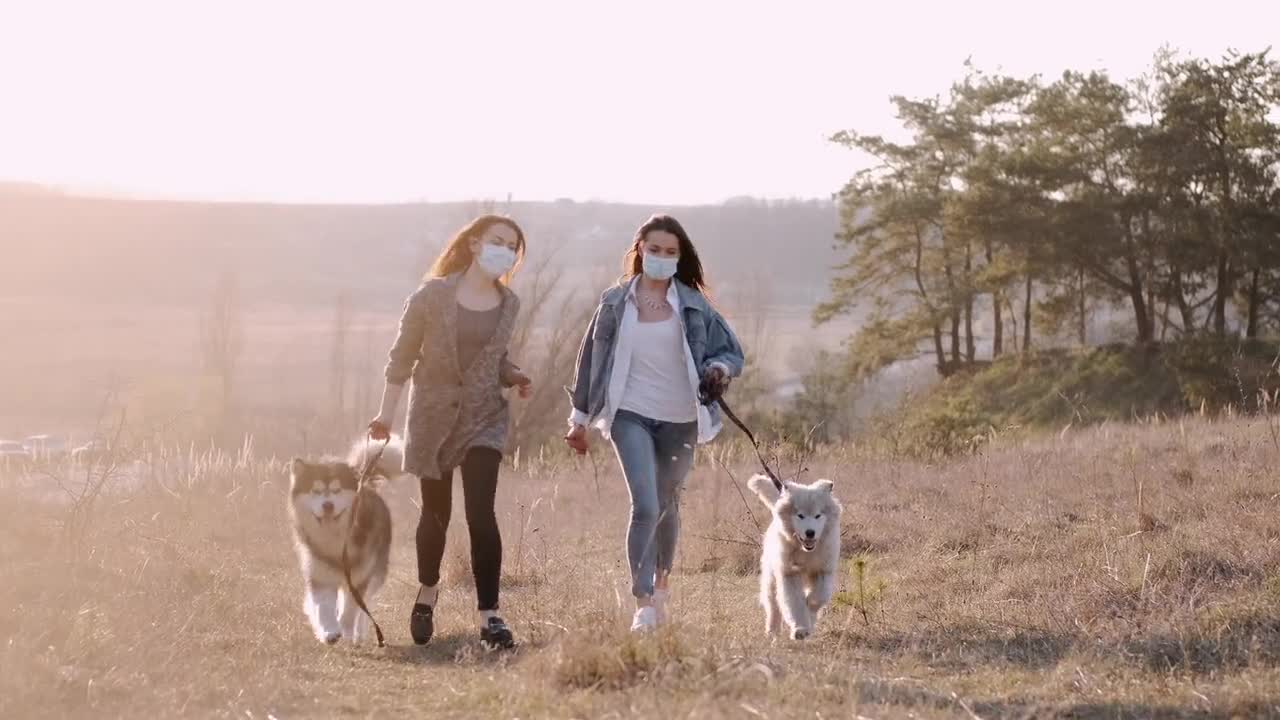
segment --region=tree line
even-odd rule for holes
[[[1123,308],[1130,317],[1133,342],[1146,344],[1200,335],[1257,337],[1280,329],[1280,65],[1267,52],[1230,53],[1218,60],[1184,57],[1165,49],[1139,78],[1121,82],[1102,72],[1067,71],[1054,81],[984,73],[966,62],[964,75],[943,97],[890,99],[909,139],[899,142],[854,131],[839,132],[831,140],[874,157],[874,165],[856,174],[838,194],[842,221],[836,244],[848,253],[831,284],[830,298],[814,311],[819,324],[859,307],[870,311],[868,320],[849,343],[854,374],[864,376],[901,359],[930,355],[943,375],[978,360],[979,345],[994,358],[1070,330],[1081,345],[1089,344],[1087,319],[1093,307]]]

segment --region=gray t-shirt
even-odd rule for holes
[[[479,353],[492,338],[501,317],[502,308],[501,304],[489,310],[479,311],[470,310],[459,304],[457,320],[459,367],[464,372]]]

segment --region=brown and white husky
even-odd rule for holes
[[[376,467],[370,469],[363,489],[356,486],[365,461],[366,445],[362,440],[354,446],[346,460],[323,458],[314,462],[296,458],[290,462],[291,494],[288,507],[305,590],[304,611],[317,638],[332,645],[345,636],[353,643],[363,642],[368,634],[368,619],[348,592],[342,564],[342,545],[350,538],[347,549],[353,583],[368,606],[387,578],[391,540],[391,517],[389,508],[372,481],[384,482],[400,475],[404,444],[399,437],[392,437]],[[361,501],[356,509],[357,492]]]

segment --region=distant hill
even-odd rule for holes
[[[4,256],[0,268],[0,295],[92,299],[99,302],[140,302],[186,305],[202,301],[220,269],[235,269],[249,302],[288,305],[330,301],[339,290],[349,291],[356,306],[380,311],[399,302],[452,232],[482,209],[475,203],[333,206],[137,201],[66,196],[34,186],[0,185],[0,235]],[[765,201],[744,199],[720,205],[670,208],[568,201],[521,203],[498,207],[519,221],[529,235],[532,261],[557,248],[556,262],[585,278],[602,268],[615,270],[635,228],[653,211],[668,210],[682,220],[695,240],[714,280],[730,283],[764,276],[772,286],[774,303],[810,305],[825,291],[829,269],[837,259],[831,243],[838,224],[836,207],[830,201]]]
[[[483,208],[476,203],[332,206],[175,202],[75,197],[42,186],[0,185],[0,336],[7,347],[0,359],[0,435],[59,431],[65,418],[83,431],[93,423],[107,388],[172,395],[199,374],[199,319],[223,270],[235,272],[245,315],[246,337],[239,393],[255,403],[325,407],[331,372],[332,325],[339,293],[348,297],[354,332],[347,349],[352,382],[372,382],[378,375],[403,303],[448,237]],[[815,343],[836,344],[849,325],[811,330],[808,312],[826,293],[830,269],[839,259],[832,246],[839,216],[832,202],[779,202],[742,199],[715,206],[665,208],[574,201],[516,203],[496,209],[517,218],[529,236],[531,268],[548,261],[564,272],[560,285],[588,299],[617,274],[635,228],[654,211],[666,210],[679,217],[693,237],[727,313],[744,307],[769,316],[768,341],[752,333],[754,359],[775,369],[785,383],[793,348],[811,353]],[[759,326],[743,317],[743,332]]]

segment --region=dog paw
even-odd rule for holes
[[[791,630],[791,638],[794,640],[803,640],[809,637],[811,633],[811,629],[798,627]]]

